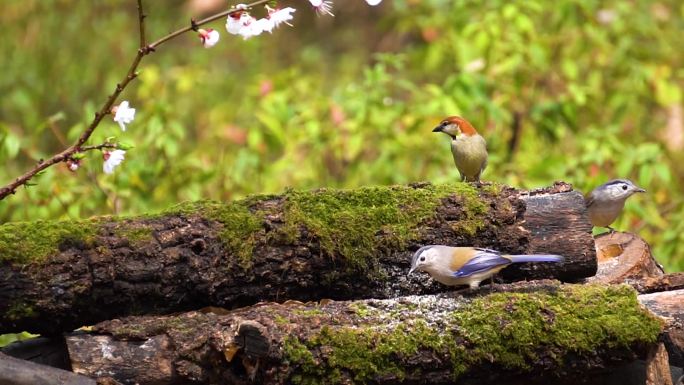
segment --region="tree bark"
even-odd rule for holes
[[[663,343],[659,343],[657,346],[652,348],[647,357],[646,362],[646,381],[645,385],[673,385],[670,367],[668,360],[668,354]]]
[[[653,313],[659,317],[665,326],[665,329],[662,337],[668,352],[670,365],[684,367],[684,289],[664,292],[645,294],[639,296],[639,301]]]
[[[567,184],[559,183],[549,188],[526,192],[495,185],[418,185],[304,192],[289,191],[282,195],[253,197],[234,202],[199,202],[180,205],[160,214],[128,218],[101,217],[83,221],[11,223],[0,226],[0,333],[27,331],[44,334],[58,333],[108,319],[135,314],[158,314],[195,309],[205,306],[240,307],[267,300],[310,300],[317,299],[390,298],[398,295],[435,293],[449,288],[434,283],[424,275],[406,278],[412,253],[425,244],[438,244],[487,247],[509,253],[554,253],[566,256],[565,264],[529,264],[510,266],[500,274],[505,281],[551,277],[571,282],[593,275],[596,270],[595,250],[582,196]]]
[[[7,385],[95,385],[96,381],[90,378],[60,369],[42,365],[8,356],[0,352],[0,384]]]
[[[389,300],[331,301],[305,304],[293,300],[283,304],[267,303],[232,311],[211,309],[170,316],[132,317],[104,322],[95,326],[92,333],[68,336],[67,341],[74,371],[91,376],[106,375],[126,384],[228,383],[233,384],[409,384],[496,383],[500,384],[529,383],[591,383],[594,374],[604,373],[612,367],[646,356],[656,344],[663,325],[640,306],[632,289],[626,286],[582,285],[560,285],[552,280],[498,285],[495,289],[398,298]]]

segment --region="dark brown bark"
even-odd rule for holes
[[[299,300],[371,298],[388,298],[400,295],[433,293],[450,289],[432,282],[423,275],[406,278],[412,253],[425,244],[468,245],[491,248],[508,253],[554,253],[566,256],[566,263],[512,265],[500,274],[507,281],[538,278],[556,278],[566,281],[575,281],[594,274],[596,269],[595,251],[581,193],[572,191],[569,185],[559,183],[549,188],[530,192],[484,185],[470,196],[463,195],[464,187],[454,186],[454,194],[443,197],[423,220],[406,228],[394,224],[368,229],[372,236],[361,243],[355,234],[348,240],[340,229],[352,226],[365,218],[346,217],[338,202],[360,205],[371,214],[378,203],[388,210],[414,212],[422,202],[407,202],[393,206],[393,197],[435,189],[429,184],[343,191],[324,190],[305,193],[291,192],[278,196],[258,197],[235,203],[199,205],[195,208],[172,210],[162,215],[125,219],[101,218],[79,223],[93,232],[86,240],[66,235],[59,240],[58,250],[44,257],[19,256],[19,261],[2,261],[3,255],[15,250],[0,250],[0,333],[24,330],[44,334],[57,333],[105,320],[133,314],[159,314],[211,306],[235,308],[266,300]],[[296,222],[291,216],[293,201],[302,197],[321,204],[336,220],[330,229],[312,228],[310,224]],[[256,221],[257,226],[245,233],[249,220],[231,212],[237,206],[246,207],[245,213]],[[383,202],[364,205],[363,196],[383,191]],[[21,244],[18,250],[31,250],[31,244]],[[333,231],[328,238],[322,238],[321,232]],[[0,227],[7,232],[12,223]]]
[[[684,289],[684,271],[679,273],[675,273],[667,274],[655,277],[648,277],[641,280],[637,280],[629,282],[635,289],[641,293],[649,293],[669,291]]]
[[[662,337],[668,352],[670,365],[684,367],[684,290],[674,290],[672,291],[643,294],[638,297],[640,302],[661,319],[666,326]]]
[[[4,354],[0,353],[0,384],[7,385],[95,385],[96,381],[90,378],[60,369],[42,365],[8,356]]]
[[[216,384],[364,383],[373,384],[452,384],[457,377],[459,384],[495,383],[500,384],[539,383],[593,383],[594,376],[637,358],[645,358],[661,328],[640,306],[631,290],[621,287],[562,285],[547,280],[496,286],[494,293],[485,289],[475,292],[403,297],[390,300],[374,300],[304,304],[293,301],[283,304],[267,303],[232,311],[212,309],[172,316],[147,316],[108,321],[95,326],[92,333],[67,336],[67,343],[75,372],[89,375],[108,375],[125,384],[182,384],[193,383]],[[589,330],[601,330],[589,346],[576,343],[585,339]],[[568,321],[579,322],[574,330],[564,329]],[[536,310],[531,312],[525,307],[532,303]],[[561,337],[572,332],[573,340]],[[529,341],[528,331],[536,335]],[[528,327],[539,323],[539,329]]]

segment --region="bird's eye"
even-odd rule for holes
[[[622,188],[623,190],[627,190],[628,188],[628,186],[624,184],[623,183]]]
[[[424,262],[426,259],[423,255],[421,258],[420,256],[420,261]]]

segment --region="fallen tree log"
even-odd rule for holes
[[[673,366],[684,367],[684,289],[664,292],[645,294],[639,296],[639,301],[654,314],[658,316],[665,325],[664,333],[662,337],[668,352],[670,362]]]
[[[58,333],[104,320],[134,314],[157,314],[194,309],[209,305],[233,308],[249,305],[262,300],[384,298],[400,295],[433,293],[447,289],[422,276],[406,279],[412,252],[426,244],[468,245],[491,248],[510,253],[554,253],[566,256],[565,264],[526,264],[505,269],[500,275],[507,281],[550,277],[572,282],[596,273],[594,245],[582,195],[561,182],[549,188],[526,192],[495,185],[476,186],[464,183],[438,186],[427,184],[345,190],[289,191],[282,195],[258,196],[230,203],[202,202],[183,204],[159,214],[128,218],[101,217],[82,221],[11,223],[0,226],[0,333],[27,331],[44,334]]]
[[[67,336],[67,343],[74,371],[89,376],[109,376],[123,383],[158,384],[215,383],[246,384],[344,384],[361,383],[384,384],[452,384],[456,380],[461,384],[495,383],[500,384],[557,382],[562,378],[590,378],[638,357],[643,359],[657,344],[662,324],[639,305],[635,291],[628,286],[580,285],[560,285],[552,280],[500,285],[490,291],[402,297],[388,300],[369,300],[304,304],[292,301],[284,304],[266,303],[232,311],[192,312],[178,315],[133,317],[99,323],[90,333]]]

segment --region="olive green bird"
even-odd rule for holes
[[[455,163],[460,175],[461,181],[470,182],[480,182],[480,177],[487,165],[488,155],[486,141],[474,128],[469,122],[462,118],[457,116],[451,116],[444,119],[433,131],[445,133],[451,137],[451,150]]]

